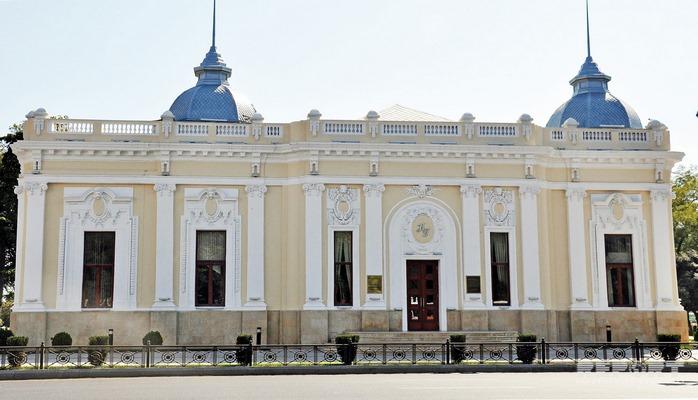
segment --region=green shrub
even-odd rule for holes
[[[693,335],[693,339],[694,341],[698,341],[698,328],[697,326],[694,330]]]
[[[143,337],[142,341],[143,345],[147,345],[149,340],[150,341],[150,345],[159,346],[163,345],[163,338],[159,331],[150,331]]]
[[[525,364],[531,364],[535,358],[537,353],[537,345],[533,344],[529,344],[525,345],[517,345],[516,348],[517,358]],[[524,343],[535,343],[537,340],[537,336],[532,334],[519,334],[517,338],[517,342]]]
[[[236,357],[239,364],[244,365],[251,365],[252,359],[252,346],[253,340],[252,335],[246,334],[242,334],[237,336],[236,340],[236,344],[240,346],[236,349]]]
[[[452,334],[449,335],[451,359],[452,362],[457,364],[463,361],[465,357],[465,348],[464,344],[466,341],[466,334]]]
[[[71,346],[72,344],[72,338],[70,334],[66,332],[59,332],[54,335],[51,339],[51,345],[54,346]]]
[[[88,355],[88,360],[91,365],[96,366],[101,366],[104,362],[106,358],[107,352],[107,347],[93,347],[87,351]],[[88,338],[88,344],[91,346],[107,346],[109,342],[109,336],[93,336]]]
[[[671,361],[676,360],[680,350],[680,344],[660,344],[658,347],[661,352],[662,356],[665,361]],[[657,334],[657,342],[667,343],[671,342],[680,343],[681,341],[681,334]]]
[[[13,332],[9,329],[5,328],[0,328],[0,347],[8,345],[7,344],[7,342],[6,342],[8,338],[13,336]]]
[[[449,335],[450,342],[455,343],[462,343],[466,342],[466,335],[464,334],[453,334]]]
[[[19,367],[26,362],[26,353],[22,350],[13,350],[8,352],[8,362],[11,367],[15,368]],[[28,342],[28,338],[24,336],[12,336],[7,338],[6,345],[10,347],[23,347],[27,346]]]
[[[345,365],[351,365],[355,359],[357,351],[357,347],[356,343],[358,343],[360,338],[359,335],[351,335],[343,334],[335,337],[335,341],[337,352],[341,361]]]

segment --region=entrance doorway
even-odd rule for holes
[[[406,270],[407,278],[407,323],[409,331],[439,331],[439,302],[438,261],[434,260],[407,260],[407,266]]]

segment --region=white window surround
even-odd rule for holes
[[[439,292],[439,331],[447,331],[447,310],[457,308],[459,302],[458,283],[459,270],[457,242],[458,236],[458,222],[454,212],[439,200],[431,197],[421,199],[413,197],[396,205],[390,213],[390,218],[386,221],[385,242],[389,247],[388,252],[389,256],[388,277],[390,284],[388,288],[390,308],[402,310],[402,330],[407,332],[406,277],[407,260],[438,260]],[[419,214],[428,214],[432,219],[435,231],[432,241],[428,243],[420,243],[412,238],[412,223]]]
[[[487,307],[495,309],[515,309],[519,307],[518,285],[517,274],[517,254],[516,226],[507,227],[485,226],[484,231],[485,259],[485,274],[484,279],[486,290],[486,303]],[[497,306],[493,304],[492,276],[491,249],[491,233],[508,233],[509,257],[510,289],[510,306]]]
[[[327,308],[335,308],[334,301],[334,231],[348,231],[352,232],[352,309],[361,309],[360,296],[361,291],[360,282],[360,222],[361,218],[360,211],[360,194],[359,189],[348,188],[345,184],[338,187],[327,189],[327,219],[328,223],[327,232]],[[347,309],[347,306],[340,306],[341,309]]]
[[[225,307],[201,307],[208,309],[214,309],[237,310],[241,309],[241,274],[240,241],[241,221],[238,209],[238,189],[202,188],[186,188],[184,192],[184,213],[181,218],[180,267],[179,309],[190,310],[196,309],[195,302],[196,231],[201,230],[226,230]]]
[[[137,308],[137,266],[138,244],[138,218],[133,215],[133,188],[115,187],[111,188],[64,188],[64,215],[60,221],[56,310],[81,311],[84,247],[84,235],[86,231],[115,231],[115,238],[113,304],[111,310],[133,310]]]
[[[591,200],[592,214],[589,227],[591,248],[592,272],[592,308],[597,309],[609,309],[608,300],[605,253],[605,234],[627,234],[632,236],[632,242],[633,275],[636,307],[617,307],[617,309],[632,309],[649,310],[653,309],[651,299],[647,239],[647,230],[643,215],[643,204],[640,194],[604,193],[602,194],[591,194]]]

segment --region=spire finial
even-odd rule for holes
[[[589,13],[588,0],[586,0],[586,23],[587,43],[587,56],[591,58],[590,49],[590,37],[589,30],[590,32],[589,25]],[[215,23],[214,26],[215,28]]]
[[[216,0],[214,0],[213,3],[213,21],[212,40],[212,47],[215,47],[216,27]]]

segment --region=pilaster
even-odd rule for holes
[[[571,188],[566,190],[568,222],[568,243],[569,253],[571,300],[570,309],[591,309],[588,293],[587,264],[584,213],[584,198],[587,196],[585,190],[581,188]]]
[[[543,309],[543,304],[541,298],[540,251],[538,221],[538,195],[541,188],[537,185],[520,186],[519,192],[521,204],[521,230],[523,269],[523,292],[524,296],[522,308],[529,309]]]
[[[156,266],[155,299],[152,307],[159,309],[171,309],[176,307],[174,300],[173,272],[174,258],[174,193],[176,189],[176,185],[172,184],[159,183],[154,185],[157,200],[156,223]]]
[[[383,246],[382,223],[383,219],[382,214],[382,195],[386,187],[382,184],[366,184],[363,188],[365,198],[366,232],[365,250],[366,254],[366,273],[367,279],[380,279],[380,293],[371,293],[372,289],[367,286],[367,293],[364,308],[371,309],[385,309],[385,291],[383,286],[385,281],[383,271]]]
[[[656,288],[656,308],[660,310],[679,310],[683,309],[674,301],[674,295],[676,291],[673,286],[673,281],[672,277],[675,273],[673,269],[672,260],[674,257],[671,240],[671,232],[672,226],[670,210],[670,202],[673,196],[670,189],[654,190],[650,192],[652,219],[652,236],[654,247],[655,280]]]
[[[265,217],[264,206],[265,208],[265,194],[268,188],[263,184],[255,184],[244,187],[248,197],[247,206],[248,207],[247,218],[247,300],[243,307],[249,309],[266,310],[264,287],[265,283],[264,272],[265,267],[264,252],[265,237],[264,233]]]
[[[29,212],[26,216],[26,237],[32,238],[32,243],[31,248],[25,248],[24,263],[23,267],[24,271],[22,281],[24,284],[22,297],[18,308],[22,310],[44,310],[42,292],[44,237],[45,195],[48,188],[47,183],[32,182],[23,184],[23,190],[26,194],[26,208]]]
[[[480,215],[481,211],[480,202],[481,186],[474,184],[460,185],[462,212],[462,241],[464,272],[466,283],[464,308],[482,308],[485,306],[482,294],[482,280],[481,273],[482,269],[481,250],[481,242]],[[467,293],[467,281],[468,277],[480,279],[480,290],[476,293]]]
[[[323,293],[322,282],[322,194],[325,189],[324,184],[304,184],[303,189],[305,196],[305,235],[306,295],[304,309],[309,310],[326,308],[322,296]]]

